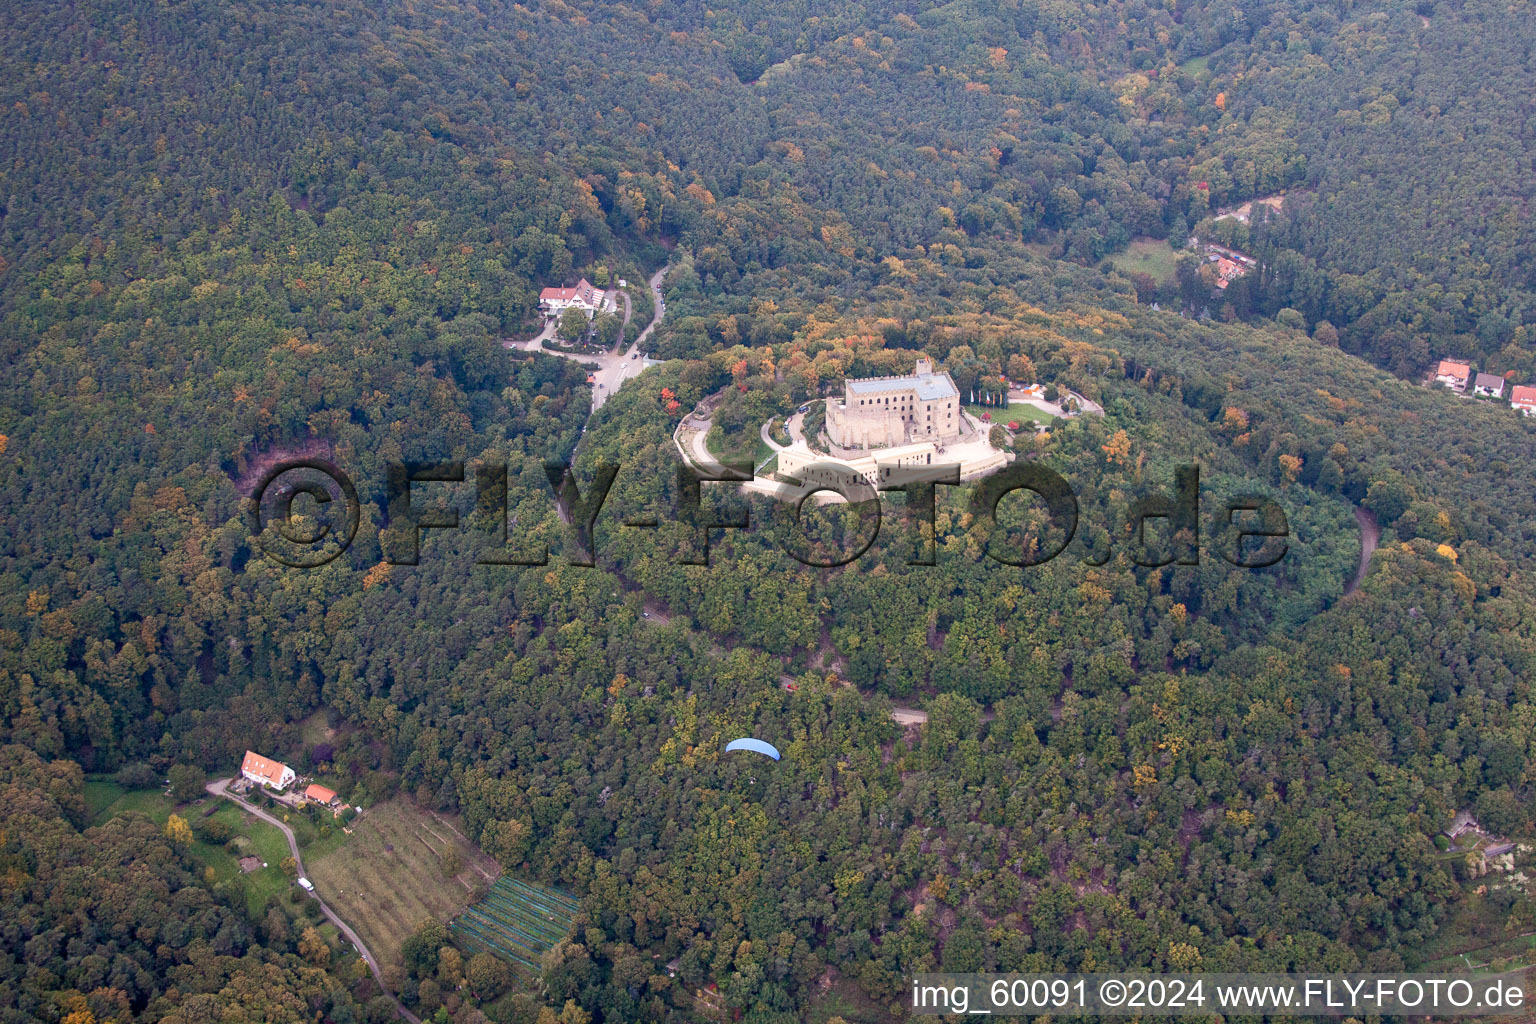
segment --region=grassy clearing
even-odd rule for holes
[[[92,824],[99,825],[110,819],[132,811],[137,811],[162,824],[167,820],[174,807],[172,800],[159,788],[140,790],[128,790],[111,781],[100,779],[86,781],[85,792],[88,809],[92,817]]]
[[[397,963],[403,940],[428,920],[449,921],[482,893],[500,872],[498,866],[455,830],[459,824],[446,816],[434,816],[401,797],[372,808],[352,822],[353,835],[343,845],[306,857],[306,867],[320,894],[356,929],[383,964]],[[463,868],[451,878],[443,871],[443,857],[449,849],[456,850]]]
[[[98,824],[105,819],[104,813],[128,792],[121,786],[107,779],[87,779],[84,785],[84,795],[91,824]]]
[[[291,855],[286,838],[276,827],[255,817],[229,801],[221,799],[217,810],[209,817],[229,825],[236,835],[227,848],[194,843],[194,856],[200,847],[215,857],[217,862],[208,861],[222,880],[226,869],[231,876],[239,872],[238,859],[245,855],[255,856],[267,865],[244,875],[248,915],[257,920],[264,912],[269,900],[279,900],[295,883],[282,871],[282,862]]]
[[[244,837],[248,843],[250,852],[275,867],[291,855],[286,838],[278,829],[246,812],[236,805],[225,801],[225,805],[212,817],[225,820],[235,827],[238,836]]]
[[[326,710],[322,709],[313,713],[299,723],[302,740],[307,748],[334,739],[335,731],[328,727]]]
[[[236,835],[229,847],[194,841],[187,850],[190,856],[205,868],[212,868],[216,881],[225,881],[239,874],[238,858],[248,853],[265,861],[269,865],[245,876],[248,912],[255,918],[261,914],[269,898],[279,898],[293,883],[281,870],[282,861],[289,855],[286,839],[277,828],[248,814],[232,803],[221,799],[211,818],[227,823]],[[93,825],[101,825],[112,818],[136,811],[163,825],[174,811],[195,827],[203,820],[213,798],[205,796],[187,805],[178,805],[160,789],[128,790],[104,777],[86,781],[85,794]]]
[[[1200,56],[1188,60],[1182,63],[1179,67],[1184,73],[1197,76],[1208,72],[1209,68],[1209,56]]]
[[[706,436],[706,449],[716,460],[737,459],[750,459],[755,467],[766,459],[776,451],[762,440],[761,433],[754,429],[750,434],[744,433],[727,435],[720,425],[714,424]]]
[[[769,459],[776,459],[777,451],[762,440],[759,435],[753,454],[753,467],[764,464]]]
[[[806,1018],[812,1024],[824,1024],[834,1017],[840,1017],[852,1024],[876,1024],[890,1019],[890,1009],[875,1002],[852,980],[835,976],[824,994],[813,999]]]
[[[1176,272],[1177,254],[1167,240],[1142,238],[1132,241],[1124,252],[1109,258],[1116,268],[1125,273],[1145,273],[1160,283],[1174,280]]]
[[[965,405],[965,410],[988,427],[993,424],[1006,425],[1011,422],[1019,422],[1021,426],[1031,422],[1038,422],[1048,424],[1055,422],[1055,417],[1029,404],[1015,401],[1006,407],[974,405]],[[991,420],[981,420],[984,413],[990,414]]]

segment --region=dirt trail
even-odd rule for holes
[[[1356,505],[1353,512],[1360,527],[1362,536],[1362,548],[1357,571],[1344,590],[1345,597],[1354,592],[1362,582],[1368,572],[1371,558],[1378,545],[1381,534],[1381,528],[1374,514]]]

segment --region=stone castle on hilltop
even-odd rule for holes
[[[961,414],[958,388],[947,373],[935,372],[930,361],[925,358],[918,361],[914,373],[907,376],[849,379],[845,381],[845,394],[842,403],[827,402],[826,432],[833,443],[844,448],[870,449],[904,445],[924,441],[941,444],[960,439],[966,431]]]

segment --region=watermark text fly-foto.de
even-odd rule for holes
[[[1371,1017],[1403,1015],[1442,1017],[1518,1014],[1530,1004],[1519,973],[1500,975],[1316,974],[1295,973],[1197,974],[1090,974],[924,974],[912,979],[909,1006],[914,1015],[1107,1017],[1248,1016]]]
[[[882,526],[882,494],[901,493],[915,542],[911,565],[937,565],[935,526],[938,487],[960,485],[960,466],[936,465],[883,468],[873,480],[831,461],[810,466],[795,480],[754,481],[749,465],[723,464],[703,473],[685,463],[678,466],[672,522],[682,527],[686,543],[680,564],[708,565],[711,537],[718,530],[752,530],[750,506],[721,510],[705,506],[703,484],[751,484],[774,499],[770,533],[786,553],[808,567],[829,568],[853,563],[873,544]],[[1258,569],[1276,565],[1288,552],[1289,527],[1284,511],[1273,499],[1258,494],[1225,499],[1214,509],[1202,509],[1199,466],[1187,465],[1175,469],[1173,487],[1136,498],[1125,514],[1126,556],[1139,567],[1200,564],[1203,511],[1208,514],[1215,555],[1236,568]],[[468,516],[493,541],[477,560],[482,565],[539,566],[550,564],[549,547],[513,536],[508,519],[508,473],[506,465],[445,462],[396,462],[385,467],[386,523],[379,535],[385,561],[395,565],[418,565],[425,531],[461,529],[461,510],[433,500],[456,496],[454,485],[473,482],[474,505]],[[306,458],[273,465],[257,483],[245,506],[248,526],[269,558],[288,566],[314,569],[338,558],[354,540],[361,517],[360,493],[349,475],[327,460]],[[972,483],[966,508],[974,525],[980,525],[984,553],[997,563],[1026,568],[1048,563],[1062,554],[1079,531],[1079,502],[1063,476],[1036,461],[1023,461]],[[621,466],[599,463],[583,485],[569,464],[550,463],[543,468],[554,499],[576,542],[565,558],[572,565],[595,566],[597,527]],[[998,520],[999,505],[1007,495],[1026,492],[1043,503],[1047,517],[1039,536],[1021,544]],[[845,503],[856,513],[835,546],[812,537],[805,524],[804,506],[813,497]],[[655,515],[616,517],[620,528],[655,531],[663,522]],[[1111,553],[1091,547],[1082,560],[1093,566],[1106,564]]]

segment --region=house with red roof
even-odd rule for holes
[[[1469,364],[1452,360],[1443,360],[1437,365],[1435,380],[1450,387],[1454,390],[1461,391],[1465,390],[1471,378],[1471,369]]]
[[[286,765],[247,750],[241,768],[241,776],[253,782],[280,791],[284,789],[296,779],[296,773]]]
[[[1536,387],[1522,385],[1512,388],[1510,399],[1512,407],[1526,417],[1536,415]]]
[[[1232,281],[1244,273],[1244,269],[1237,261],[1221,256],[1215,261],[1217,276],[1217,287],[1224,290]]]
[[[614,304],[604,294],[583,277],[575,286],[568,288],[548,287],[541,291],[539,301],[540,308],[546,316],[558,316],[567,309],[574,308],[580,309],[590,317],[600,310],[615,308]]]
[[[338,794],[326,787],[316,784],[310,784],[305,790],[303,794],[306,799],[327,806],[333,805],[338,799]]]

